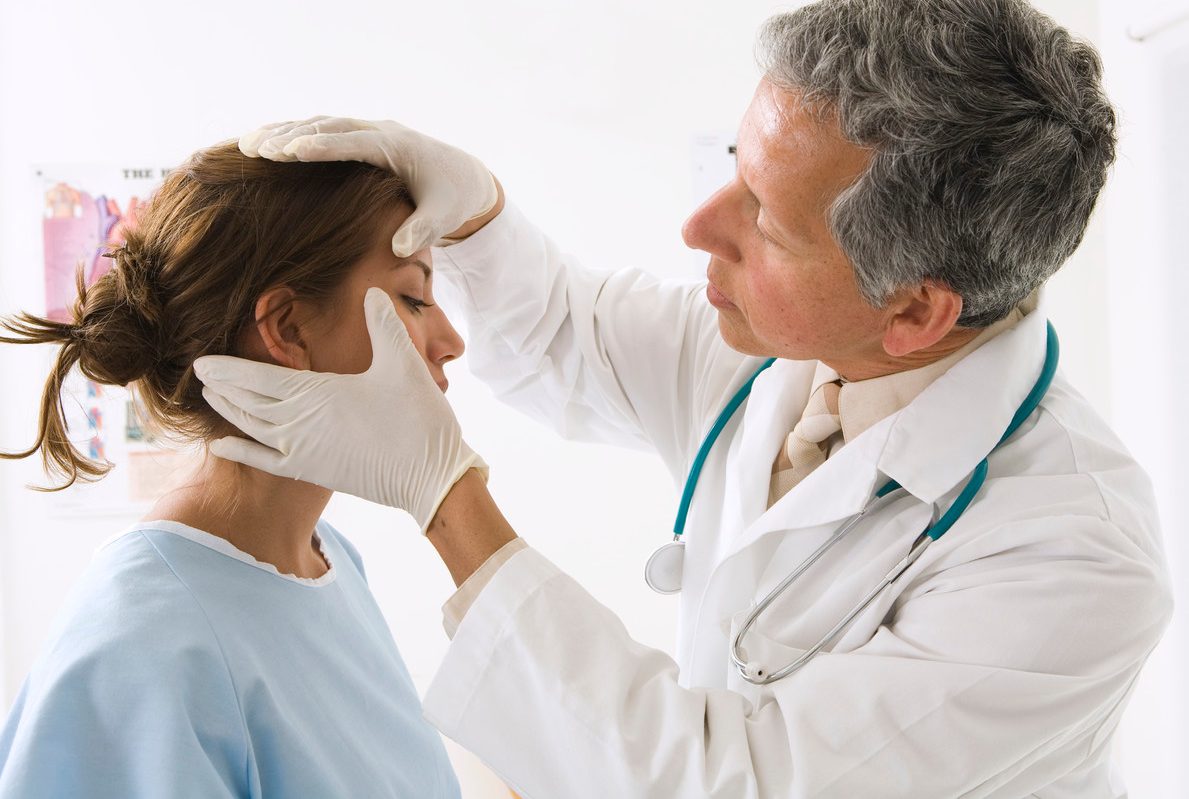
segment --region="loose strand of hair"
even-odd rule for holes
[[[0,319],[0,328],[13,335],[0,335],[0,342],[15,344],[58,343],[61,348],[44,388],[41,400],[37,434],[34,444],[26,450],[11,453],[0,451],[0,460],[19,460],[27,458],[40,451],[44,469],[51,478],[58,477],[65,479],[64,484],[52,486],[29,486],[33,491],[52,492],[64,490],[79,481],[94,482],[108,473],[113,465],[93,460],[83,455],[69,439],[62,394],[63,385],[71,370],[79,362],[80,346],[75,325],[22,312],[14,317]]]

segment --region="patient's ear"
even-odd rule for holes
[[[310,355],[307,342],[301,333],[307,326],[308,304],[298,300],[294,291],[287,287],[281,286],[267,290],[261,295],[255,306],[255,322],[260,341],[271,360],[280,365],[295,369],[310,369]]]

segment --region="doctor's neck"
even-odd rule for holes
[[[962,296],[946,286],[930,280],[920,285],[899,290],[880,308],[867,306],[855,315],[848,342],[817,359],[838,373],[845,382],[857,382],[922,368],[941,360],[960,350],[980,335],[982,329],[958,325],[963,309]]]
[[[845,383],[857,382],[922,368],[941,360],[960,350],[976,338],[982,331],[978,329],[954,327],[944,338],[930,346],[899,355],[890,354],[878,344],[870,350],[868,355],[846,360],[827,358],[820,359],[822,363],[836,371]]]

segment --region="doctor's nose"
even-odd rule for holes
[[[740,216],[737,212],[734,180],[717,191],[688,217],[682,228],[682,237],[687,247],[704,251],[727,262],[738,262],[741,256],[736,237]]]

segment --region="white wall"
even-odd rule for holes
[[[1113,420],[1116,430],[1153,477],[1163,521],[1167,553],[1181,607],[1152,658],[1131,704],[1120,749],[1133,796],[1189,796],[1189,765],[1184,756],[1189,735],[1189,695],[1184,678],[1189,671],[1189,623],[1183,589],[1189,576],[1189,548],[1184,539],[1189,508],[1184,489],[1189,480],[1183,454],[1189,435],[1184,399],[1189,389],[1189,357],[1184,346],[1184,305],[1189,287],[1184,258],[1189,245],[1185,227],[1189,216],[1189,163],[1182,135],[1189,126],[1185,103],[1189,74],[1189,20],[1140,43],[1128,37],[1126,32],[1189,13],[1189,0],[1110,0],[1103,4],[1103,47],[1111,91],[1121,114],[1122,156],[1105,199],[1108,224],[1106,242],[1109,273]]]
[[[477,153],[497,173],[511,196],[571,251],[593,266],[641,265],[661,274],[700,274],[705,260],[684,250],[678,230],[692,203],[690,141],[696,133],[734,129],[758,76],[751,53],[759,23],[783,4],[754,0],[669,0],[580,3],[573,0],[431,3],[297,0],[283,5],[214,0],[201,6],[146,0],[0,5],[0,312],[41,307],[38,201],[28,168],[41,162],[174,163],[192,150],[269,121],[326,113],[402,120]],[[469,440],[493,465],[492,489],[516,528],[621,615],[634,635],[650,645],[671,649],[674,603],[643,588],[642,563],[671,527],[678,492],[649,456],[557,441],[533,423],[498,406],[459,364],[453,369],[451,394]],[[99,541],[135,517],[53,519],[53,499],[18,489],[39,477],[33,464],[0,464],[0,711],[8,707],[64,594]],[[343,496],[333,502],[328,516],[355,540],[367,560],[371,582],[416,680],[424,688],[446,645],[437,610],[452,586],[433,552],[398,515]],[[1105,224],[1099,217],[1078,254],[1054,281],[1047,302],[1063,339],[1064,371],[1105,414],[1112,403]],[[0,449],[25,446],[49,354],[0,346]],[[1079,34],[1098,40],[1098,1],[1046,0],[1037,4]],[[499,795],[462,755],[457,754],[468,796]]]

